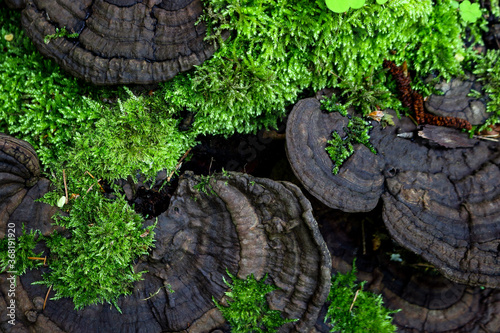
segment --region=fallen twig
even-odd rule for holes
[[[167,182],[170,182],[171,179],[177,170],[181,167],[182,163],[182,162],[188,155],[191,150],[191,148],[187,150],[181,158],[173,171],[172,171],[167,179]]]
[[[357,290],[354,297],[353,301],[350,307],[349,311],[350,313],[352,309],[357,298],[359,293],[361,290],[361,288]]]
[[[46,262],[47,258],[46,256],[44,257],[28,257],[28,259],[35,260],[43,260],[44,262],[43,261],[44,266],[46,266]]]
[[[498,139],[496,139],[492,137],[477,135],[473,135],[473,138],[478,139],[490,141],[496,142],[500,142],[500,140]]]
[[[69,200],[68,195],[67,185],[65,173],[65,171],[63,168],[63,179],[65,190],[65,204],[68,204]]]
[[[47,299],[52,287],[52,285],[51,285],[48,290],[46,294],[42,310],[44,310],[46,305]]]

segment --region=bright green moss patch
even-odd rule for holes
[[[20,13],[2,8],[0,13],[1,28],[0,51],[0,130],[9,134],[28,141],[33,145],[45,166],[49,166],[66,153],[76,132],[84,133],[91,128],[94,121],[100,117],[100,109],[89,107],[88,100],[94,98],[94,103],[98,102],[96,89],[84,84],[63,72],[54,62],[42,56],[26,36],[20,27]],[[13,34],[12,40],[8,41],[2,37],[8,34]],[[99,94],[106,95],[108,90],[100,90]]]
[[[227,271],[227,273],[233,282],[230,283],[223,278],[224,282],[231,290],[224,294],[230,298],[227,307],[220,304],[214,299],[213,300],[216,305],[230,325],[232,333],[262,333],[267,332],[271,333],[276,332],[279,327],[286,323],[295,321],[298,319],[285,319],[281,316],[281,312],[277,310],[270,310],[266,297],[267,294],[277,289],[277,287],[272,285],[266,284],[267,275],[263,277],[259,282],[252,274],[243,280],[238,278]]]
[[[47,44],[53,39],[66,37],[69,38],[77,38],[79,35],[79,33],[71,33],[67,31],[65,27],[60,28],[62,29],[56,28],[56,33],[50,35],[46,35],[44,38],[44,43]]]
[[[43,253],[34,253],[34,249],[37,243],[40,234],[39,231],[31,230],[27,233],[23,223],[22,230],[22,235],[19,237],[9,237],[6,234],[6,237],[0,240],[0,273],[9,271],[16,275],[22,275],[29,269],[33,269],[42,265],[41,261],[29,259],[31,257],[40,257]]]
[[[385,57],[401,63],[408,59],[410,67],[416,69],[418,75],[426,76],[430,71],[447,78],[461,72],[460,63],[454,56],[463,49],[456,10],[451,9],[451,0],[440,0],[433,6],[430,0],[406,0],[392,1],[381,5],[372,0],[359,9],[340,14],[332,13],[321,0],[315,2],[283,0],[278,2],[267,0],[209,0],[206,20],[216,41],[222,29],[231,29],[232,33],[218,52],[189,75],[180,75],[164,85],[166,99],[176,111],[184,108],[197,113],[194,128],[201,133],[220,134],[231,134],[235,132],[251,132],[262,127],[275,125],[277,119],[284,115],[286,106],[295,102],[300,92],[306,89],[318,90],[327,86],[337,86],[342,82],[351,82],[356,85],[362,85],[365,78],[380,70]]]
[[[136,272],[133,262],[140,256],[147,254],[154,241],[154,225],[144,229],[142,225],[144,219],[131,208],[123,197],[119,197],[114,201],[104,198],[98,183],[87,174],[76,180],[70,182],[69,189],[70,193],[78,194],[78,197],[71,199],[69,212],[68,216],[60,214],[55,217],[55,224],[64,227],[69,234],[61,234],[56,232],[46,239],[46,243],[50,250],[50,255],[48,263],[50,269],[48,273],[43,274],[43,280],[35,283],[50,286],[56,291],[55,299],[66,297],[72,298],[76,309],[92,304],[107,302],[116,306],[119,311],[116,301],[119,296],[131,294],[133,283],[141,279],[143,272]]]
[[[392,315],[399,311],[392,311],[383,307],[383,301],[381,295],[376,295],[363,289],[366,282],[356,283],[356,269],[353,263],[353,268],[351,272],[344,274],[338,273],[332,276],[332,283],[328,299],[330,303],[324,322],[329,321],[334,325],[330,332],[355,333],[375,332],[380,333],[391,333],[396,331],[396,326],[392,324]]]
[[[164,169],[173,170],[179,158],[187,150],[195,145],[195,135],[191,132],[180,132],[178,128],[179,121],[163,101],[150,97],[134,95],[129,89],[125,88],[126,97],[123,101],[119,99],[115,107],[109,107],[102,110],[101,118],[97,121],[92,129],[75,137],[74,146],[71,150],[66,165],[76,170],[92,170],[95,174],[108,179],[122,179],[142,173],[149,179],[154,179],[158,171]]]
[[[365,145],[372,153],[376,153],[376,151],[369,141],[369,132],[372,127],[370,122],[356,116],[352,116],[349,120],[347,128],[344,129],[346,136],[342,138],[336,130],[332,134],[332,139],[327,141],[327,146],[325,149],[334,163],[334,167],[332,170],[333,175],[339,172],[341,166],[354,152],[353,144],[359,143]]]
[[[489,125],[500,123],[500,64],[499,60],[500,52],[499,50],[489,50],[485,56],[477,59],[477,63],[473,72],[474,74],[478,76],[478,80],[483,81],[483,91],[488,94],[489,99],[487,103],[487,112],[491,113],[491,116],[487,119],[486,123],[479,127],[479,131],[486,130]]]
[[[10,42],[3,38],[0,43],[7,51],[0,55],[0,93],[3,106],[0,110],[0,130],[28,141],[34,145],[45,167],[60,166],[63,155],[75,167],[80,167],[106,179],[135,175],[139,169],[150,177],[163,168],[172,169],[182,154],[195,143],[194,138],[200,134],[225,134],[256,132],[259,128],[275,126],[278,119],[285,115],[286,107],[294,103],[304,90],[313,91],[329,86],[345,88],[350,99],[365,113],[372,104],[382,107],[386,92],[382,82],[378,90],[381,94],[363,95],[363,89],[371,76],[380,74],[384,57],[401,63],[407,59],[409,67],[417,70],[417,76],[426,76],[430,71],[447,78],[462,71],[455,55],[464,49],[459,35],[461,30],[457,10],[452,8],[452,0],[439,0],[433,5],[430,0],[400,0],[383,3],[373,0],[367,0],[361,8],[338,14],[329,10],[324,1],[288,0],[207,0],[206,20],[213,40],[221,44],[215,55],[193,71],[181,74],[163,84],[156,96],[134,96],[123,91],[92,87],[66,75],[57,65],[39,55],[18,26],[19,14],[2,10],[2,34],[15,36]],[[176,117],[184,110],[196,112],[194,124],[190,132],[178,132]],[[105,98],[115,100],[120,97],[121,104],[109,106],[101,101]],[[224,28],[231,31],[228,40],[222,43],[220,37]],[[121,129],[110,128],[120,123]],[[164,133],[158,133],[158,128],[165,128]]]

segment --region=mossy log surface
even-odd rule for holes
[[[333,163],[325,150],[326,143],[334,129],[342,135],[348,120],[337,113],[325,113],[320,110],[320,103],[315,97],[298,101],[288,120],[287,133],[287,155],[295,173],[309,192],[330,207],[350,212],[364,212],[372,210],[381,198],[383,202],[383,215],[385,223],[394,239],[401,245],[422,256],[449,278],[457,282],[477,286],[500,287],[500,263],[498,254],[500,250],[500,148],[499,143],[467,139],[469,147],[450,149],[418,136],[419,131],[408,117],[398,118],[394,116],[395,125],[384,128],[374,121],[370,141],[378,154],[373,154],[365,146],[357,145],[354,153],[341,167],[337,175],[332,174]],[[397,136],[402,132],[411,134],[412,140]]]
[[[98,85],[129,84],[150,84],[168,80],[180,72],[188,70],[202,63],[214,53],[215,49],[213,45],[204,42],[206,27],[204,22],[196,23],[203,11],[201,0],[181,0],[177,1],[155,0],[148,1],[60,0],[34,0],[28,1],[22,13],[22,24],[27,34],[42,54],[55,60],[60,66],[73,75]],[[79,33],[77,38],[61,37],[52,39],[47,43],[43,42],[45,37],[56,33],[56,28],[64,28],[70,33]]]
[[[181,179],[167,211],[158,216],[155,247],[148,256],[141,257],[135,266],[136,271],[147,270],[142,281],[135,283],[132,295],[119,298],[117,303],[123,314],[108,304],[88,306],[76,312],[71,299],[48,300],[46,308],[42,309],[43,299],[47,292],[47,287],[31,283],[41,279],[41,274],[48,271],[48,267],[29,271],[17,280],[16,295],[16,308],[17,328],[24,327],[43,332],[141,332],[209,332],[224,325],[224,319],[212,300],[212,296],[221,301],[227,289],[222,278],[227,277],[226,269],[243,279],[252,272],[258,280],[268,274],[268,281],[280,288],[269,295],[270,308],[282,310],[284,317],[301,319],[281,327],[280,332],[306,332],[314,325],[329,292],[331,268],[330,255],[313,216],[311,205],[297,186],[286,182],[279,182],[238,173],[211,176],[208,182],[188,172]],[[16,198],[17,207],[9,208],[5,219],[1,220],[0,229],[5,234],[8,222],[14,222],[20,232],[22,222],[29,229],[40,229],[45,236],[53,231],[50,218],[56,210],[45,204],[32,202],[48,191],[49,181],[43,178],[30,188],[21,183],[22,199]],[[8,273],[0,274],[0,305],[8,301]],[[8,331],[7,316],[2,316],[0,327]],[[1,175],[11,174],[9,166]],[[145,225],[153,224],[154,220],[146,220]],[[19,147],[25,150],[25,143],[20,142]],[[166,286],[170,286],[175,292],[168,292]]]

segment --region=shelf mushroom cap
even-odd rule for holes
[[[309,193],[328,206],[348,212],[358,212],[372,210],[377,204],[382,193],[384,177],[382,173],[383,167],[383,161],[378,155],[374,155],[369,149],[361,145],[357,146],[353,155],[345,162],[336,176],[332,174],[332,162],[326,151],[327,141],[331,139],[331,134],[335,129],[343,138],[344,134],[343,128],[347,126],[348,119],[337,113],[329,113],[320,111],[320,102],[315,98],[309,98],[298,101],[288,118],[286,133],[286,153],[291,166],[295,174]]]
[[[392,112],[395,125],[384,128],[376,122],[370,133],[370,141],[378,154],[373,154],[363,145],[354,145],[355,152],[342,166],[337,176],[331,173],[333,164],[324,148],[332,130],[341,131],[348,120],[337,113],[325,113],[320,110],[320,104],[317,99],[311,98],[298,102],[292,111],[287,124],[287,153],[294,172],[310,193],[330,207],[352,212],[371,211],[381,197],[384,207],[384,221],[394,239],[401,245],[422,256],[450,279],[460,283],[496,288],[500,287],[500,262],[498,254],[500,250],[500,147],[497,143],[468,139],[470,144],[451,149],[435,144],[417,136],[412,141],[398,136],[399,132],[412,133],[418,130],[406,116],[399,120]]]
[[[214,53],[215,46],[204,41],[206,27],[203,21],[196,24],[203,11],[201,0],[150,0],[146,1],[130,0],[125,1],[87,0],[72,1],[68,0],[33,0],[28,2],[22,13],[22,24],[26,32],[41,53],[53,59],[69,73],[97,85],[130,84],[150,84],[168,80],[180,72],[186,71],[202,63]],[[69,34],[77,33],[78,37],[73,38],[61,37],[45,40],[47,36],[52,35],[64,27]]]

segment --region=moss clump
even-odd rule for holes
[[[349,120],[347,128],[344,128],[346,135],[343,139],[335,130],[332,134],[332,139],[327,142],[327,146],[325,149],[334,163],[334,167],[332,170],[332,174],[338,174],[341,166],[354,152],[353,144],[359,143],[365,145],[371,152],[376,153],[376,151],[369,141],[369,132],[372,127],[369,121],[364,120],[360,117],[352,116]]]
[[[0,240],[0,273],[9,271],[16,275],[22,275],[29,269],[33,269],[43,264],[42,262],[37,260],[27,259],[30,257],[40,257],[43,253],[33,253],[39,237],[40,233],[38,230],[31,230],[27,233],[23,223],[22,230],[22,235],[19,237],[6,237]]]
[[[147,254],[154,241],[154,225],[144,229],[142,225],[144,219],[134,211],[123,197],[119,197],[114,201],[104,198],[101,192],[99,183],[87,174],[76,182],[72,176],[69,186],[69,192],[77,194],[70,202],[67,215],[60,214],[55,217],[55,224],[64,227],[69,234],[61,234],[57,232],[46,238],[46,243],[50,250],[50,256],[48,260],[50,271],[43,274],[43,280],[34,283],[50,286],[56,291],[55,299],[66,297],[72,297],[76,310],[88,305],[107,302],[114,305],[120,311],[116,301],[119,296],[131,294],[133,283],[141,279],[143,272],[135,272],[134,261],[139,256]]]
[[[166,99],[175,110],[187,109],[197,113],[194,126],[199,133],[230,134],[234,132],[250,132],[264,126],[273,126],[278,118],[284,115],[286,106],[294,102],[304,89],[318,90],[327,86],[332,87],[344,81],[360,86],[366,76],[381,69],[383,58],[389,58],[401,63],[407,59],[411,68],[416,68],[418,76],[424,76],[433,71],[446,78],[461,71],[460,64],[454,55],[463,48],[457,14],[451,7],[452,0],[438,0],[434,6],[430,0],[399,0],[380,5],[373,0],[360,9],[350,10],[342,14],[336,14],[327,9],[324,1],[288,0],[276,1],[262,0],[207,0],[208,10],[205,18],[216,40],[223,29],[232,29],[232,33],[216,54],[189,75],[179,76],[164,85]]]
[[[487,120],[478,130],[479,131],[487,130],[490,125],[500,123],[500,64],[499,60],[500,54],[500,50],[489,50],[484,57],[477,57],[477,61],[473,73],[478,76],[478,80],[484,82],[483,91],[488,94],[489,99],[487,103],[487,112],[491,113],[491,115]]]
[[[115,107],[103,108],[101,117],[95,124],[93,128],[85,133],[77,134],[74,141],[74,147],[69,150],[66,166],[82,172],[88,170],[106,179],[119,179],[137,175],[139,172],[152,180],[161,169],[174,170],[179,158],[190,148],[195,145],[195,135],[192,131],[182,132],[177,128],[180,121],[160,99],[135,95],[128,89],[124,87],[125,97],[122,102],[119,98]]]
[[[251,274],[244,280],[236,277],[227,271],[228,276],[232,279],[231,283],[223,278],[224,282],[231,290],[225,293],[230,299],[227,307],[220,304],[213,298],[213,300],[217,307],[231,326],[231,332],[236,333],[262,333],[267,332],[271,333],[276,332],[279,327],[286,323],[295,321],[298,319],[285,319],[281,316],[281,312],[277,310],[270,310],[266,297],[267,294],[277,289],[277,287],[272,285],[266,284],[267,274],[259,281]]]
[[[2,24],[0,28],[0,49],[4,50],[0,54],[0,131],[25,140],[32,144],[45,167],[49,167],[58,161],[60,157],[67,154],[68,147],[72,146],[75,133],[86,133],[95,121],[100,118],[101,108],[92,107],[89,101],[93,104],[101,104],[100,99],[112,93],[110,89],[98,89],[85,84],[63,72],[59,66],[39,53],[20,27],[20,13],[8,10],[2,7],[0,11],[0,20]],[[3,37],[9,34],[13,34],[12,40],[8,41]]]
[[[382,333],[390,333],[395,332],[397,328],[392,323],[392,319],[391,315],[397,312],[386,309],[383,305],[383,301],[381,296],[363,290],[366,282],[356,283],[356,269],[354,263],[352,271],[346,274],[336,273],[332,278],[332,283],[328,299],[330,303],[325,318],[325,322],[329,320],[334,326],[330,332],[355,333],[373,332]]]

